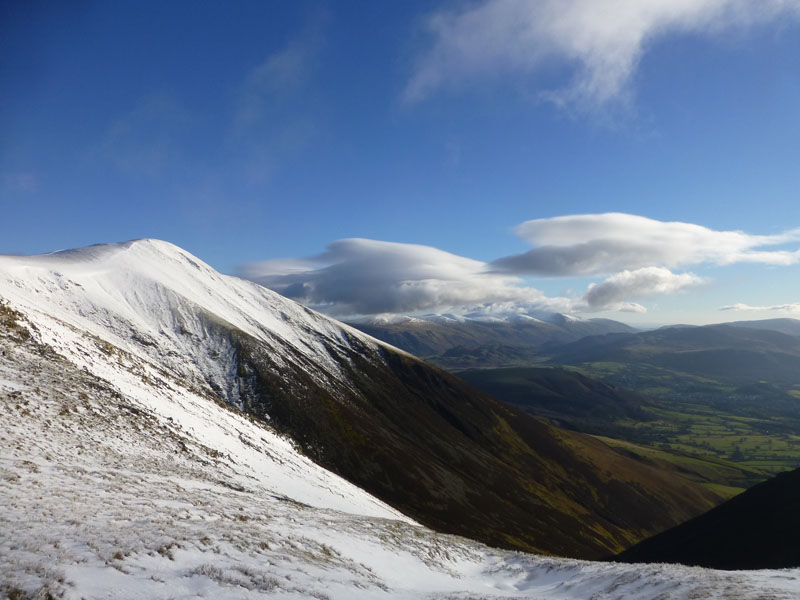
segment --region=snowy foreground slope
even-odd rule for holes
[[[32,258],[0,257],[0,589],[7,597],[126,598],[663,598],[794,598],[800,596],[800,570],[729,573],[684,567],[619,565],[546,558],[494,550],[460,538],[433,533],[300,455],[290,441],[214,400],[206,369],[224,369],[224,348],[206,348],[178,297],[156,297],[183,286],[188,297],[204,297],[232,322],[263,337],[278,336],[308,359],[313,376],[322,378],[337,365],[329,362],[320,334],[345,340],[335,323],[284,302],[252,284],[233,285],[198,261],[196,269],[208,271],[203,279],[178,281],[163,257],[172,255],[175,261],[197,260],[171,245],[149,241]],[[155,280],[160,274],[170,287],[153,285],[153,279],[126,281],[133,271],[124,269],[126,260],[146,261],[150,254]],[[277,307],[274,322],[254,321],[247,314],[252,300]],[[143,320],[137,305],[171,307]],[[220,389],[215,392],[235,404],[237,388]],[[195,287],[211,278],[220,284],[214,290]],[[175,321],[187,333],[172,336]]]

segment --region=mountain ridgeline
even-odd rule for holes
[[[487,366],[486,348],[501,349],[511,353],[529,350],[522,358],[529,358],[531,349],[574,342],[587,336],[611,333],[634,333],[634,328],[616,321],[605,319],[576,319],[554,313],[545,320],[523,316],[508,318],[465,317],[450,315],[433,315],[388,319],[373,319],[350,323],[353,326],[370,335],[423,358],[436,357],[449,353],[455,356],[473,351],[484,352],[479,358],[481,366]],[[498,363],[491,361],[489,365]]]
[[[695,376],[738,385],[767,381],[773,384],[797,384],[800,368],[800,336],[789,334],[793,320],[769,320],[775,328],[756,327],[754,322],[711,325],[699,327],[673,327],[631,334],[623,333],[588,337],[552,350],[549,355],[552,362],[560,364],[575,364],[599,362],[633,365],[645,364],[659,369],[682,372]],[[777,329],[782,321],[783,331]]]
[[[125,365],[146,364],[158,377],[140,375],[145,384],[164,389],[173,380],[199,394],[242,410],[291,437],[307,456],[424,524],[499,546],[590,559],[618,552],[636,542],[709,509],[720,501],[720,496],[679,476],[621,455],[597,439],[556,428],[497,401],[450,374],[254,284],[220,274],[186,252],[166,242],[141,240],[32,257],[0,257],[0,297],[9,310],[18,311],[55,350],[82,365],[75,339],[88,340],[102,350],[103,362],[83,364],[100,378]]]

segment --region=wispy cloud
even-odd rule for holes
[[[314,107],[309,105],[308,98],[314,94],[306,94],[313,83],[313,76],[319,64],[319,55],[324,43],[323,29],[325,21],[324,15],[311,21],[304,31],[291,39],[284,47],[274,52],[247,72],[238,89],[226,147],[232,152],[240,179],[248,185],[258,185],[267,182],[279,165],[305,148],[318,131],[313,117]]]
[[[800,262],[800,249],[763,249],[800,242],[800,229],[792,229],[776,235],[754,235],[739,231],[719,231],[691,223],[659,221],[640,216],[620,213],[600,214],[573,215],[527,221],[515,228],[516,234],[537,246],[530,251],[496,260],[492,265],[499,271],[512,273],[551,276],[602,276],[620,271],[654,267],[674,268],[700,264],[725,265],[744,262],[778,265],[788,265]]]
[[[294,39],[285,48],[270,55],[260,64],[250,70],[240,88],[234,120],[234,128],[239,133],[243,133],[267,117],[275,106],[295,96],[307,82],[313,67],[315,57],[319,44],[317,36]]]
[[[172,95],[167,93],[156,93],[143,98],[135,107],[112,122],[107,129],[101,142],[94,152],[96,158],[109,161],[122,171],[139,176],[154,177],[173,167],[182,155],[185,147],[185,137],[192,121],[189,110]]]
[[[741,303],[720,307],[719,310],[724,311],[753,312],[758,312],[762,311],[783,313],[800,314],[800,302],[792,303],[765,306],[753,306]]]
[[[14,192],[33,193],[39,189],[39,179],[33,172],[5,172],[0,174],[0,186],[4,190]]]
[[[459,9],[436,12],[426,21],[431,43],[420,57],[402,96],[409,102],[420,101],[442,89],[509,75],[526,77],[542,96],[558,104],[588,108],[603,106],[626,98],[630,91],[632,78],[643,55],[654,40],[676,32],[717,33],[733,27],[744,28],[782,18],[800,19],[800,0],[484,0]],[[543,69],[552,65],[567,66],[572,74],[572,79],[557,89],[541,89],[535,78]]]

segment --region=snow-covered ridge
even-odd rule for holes
[[[304,366],[310,376],[322,384],[341,381],[337,348],[347,348],[354,338],[377,351],[381,343],[360,332],[310,310],[254,283],[219,273],[191,254],[167,242],[146,239],[116,244],[105,244],[29,257],[0,256],[0,295],[25,312],[58,328],[57,321],[91,334],[142,359],[153,361],[163,368],[215,393],[222,393],[226,402],[239,405],[239,390],[231,383],[232,349],[222,337],[209,334],[210,322],[241,331],[261,341],[279,362],[290,347],[306,360]]]
[[[208,384],[209,375],[230,380],[220,342],[200,329],[187,332],[186,327],[205,325],[193,319],[191,295],[225,314],[240,327],[249,327],[254,335],[269,335],[251,315],[246,315],[248,297],[231,285],[241,281],[220,275],[184,251],[166,242],[144,240],[129,243],[102,245],[32,257],[0,257],[0,302],[18,314],[36,342],[66,360],[66,364],[107,385],[138,410],[190,434],[192,442],[213,450],[237,466],[242,485],[256,480],[272,494],[284,496],[307,505],[406,520],[400,513],[298,454],[291,441],[231,410],[219,407]],[[280,317],[273,325],[299,346],[303,339]],[[280,305],[271,292],[245,282],[240,282],[256,299],[260,293]],[[10,369],[6,380],[30,381],[30,374],[22,367],[19,374]],[[285,301],[296,313],[295,318],[305,317],[303,309]],[[186,275],[187,264],[200,274],[194,279]],[[224,304],[233,297],[241,302],[232,308]],[[309,353],[316,349],[309,344],[302,348]]]

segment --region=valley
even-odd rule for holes
[[[654,452],[676,464],[704,462],[708,465],[721,465],[704,483],[730,496],[771,475],[800,466],[800,339],[796,319],[774,319],[761,322],[743,322],[700,327],[673,327],[641,332],[612,331],[561,343],[550,341],[526,345],[499,345],[494,338],[472,338],[472,343],[455,345],[426,358],[502,400],[564,427],[614,440],[615,447],[636,448],[637,457]]]

